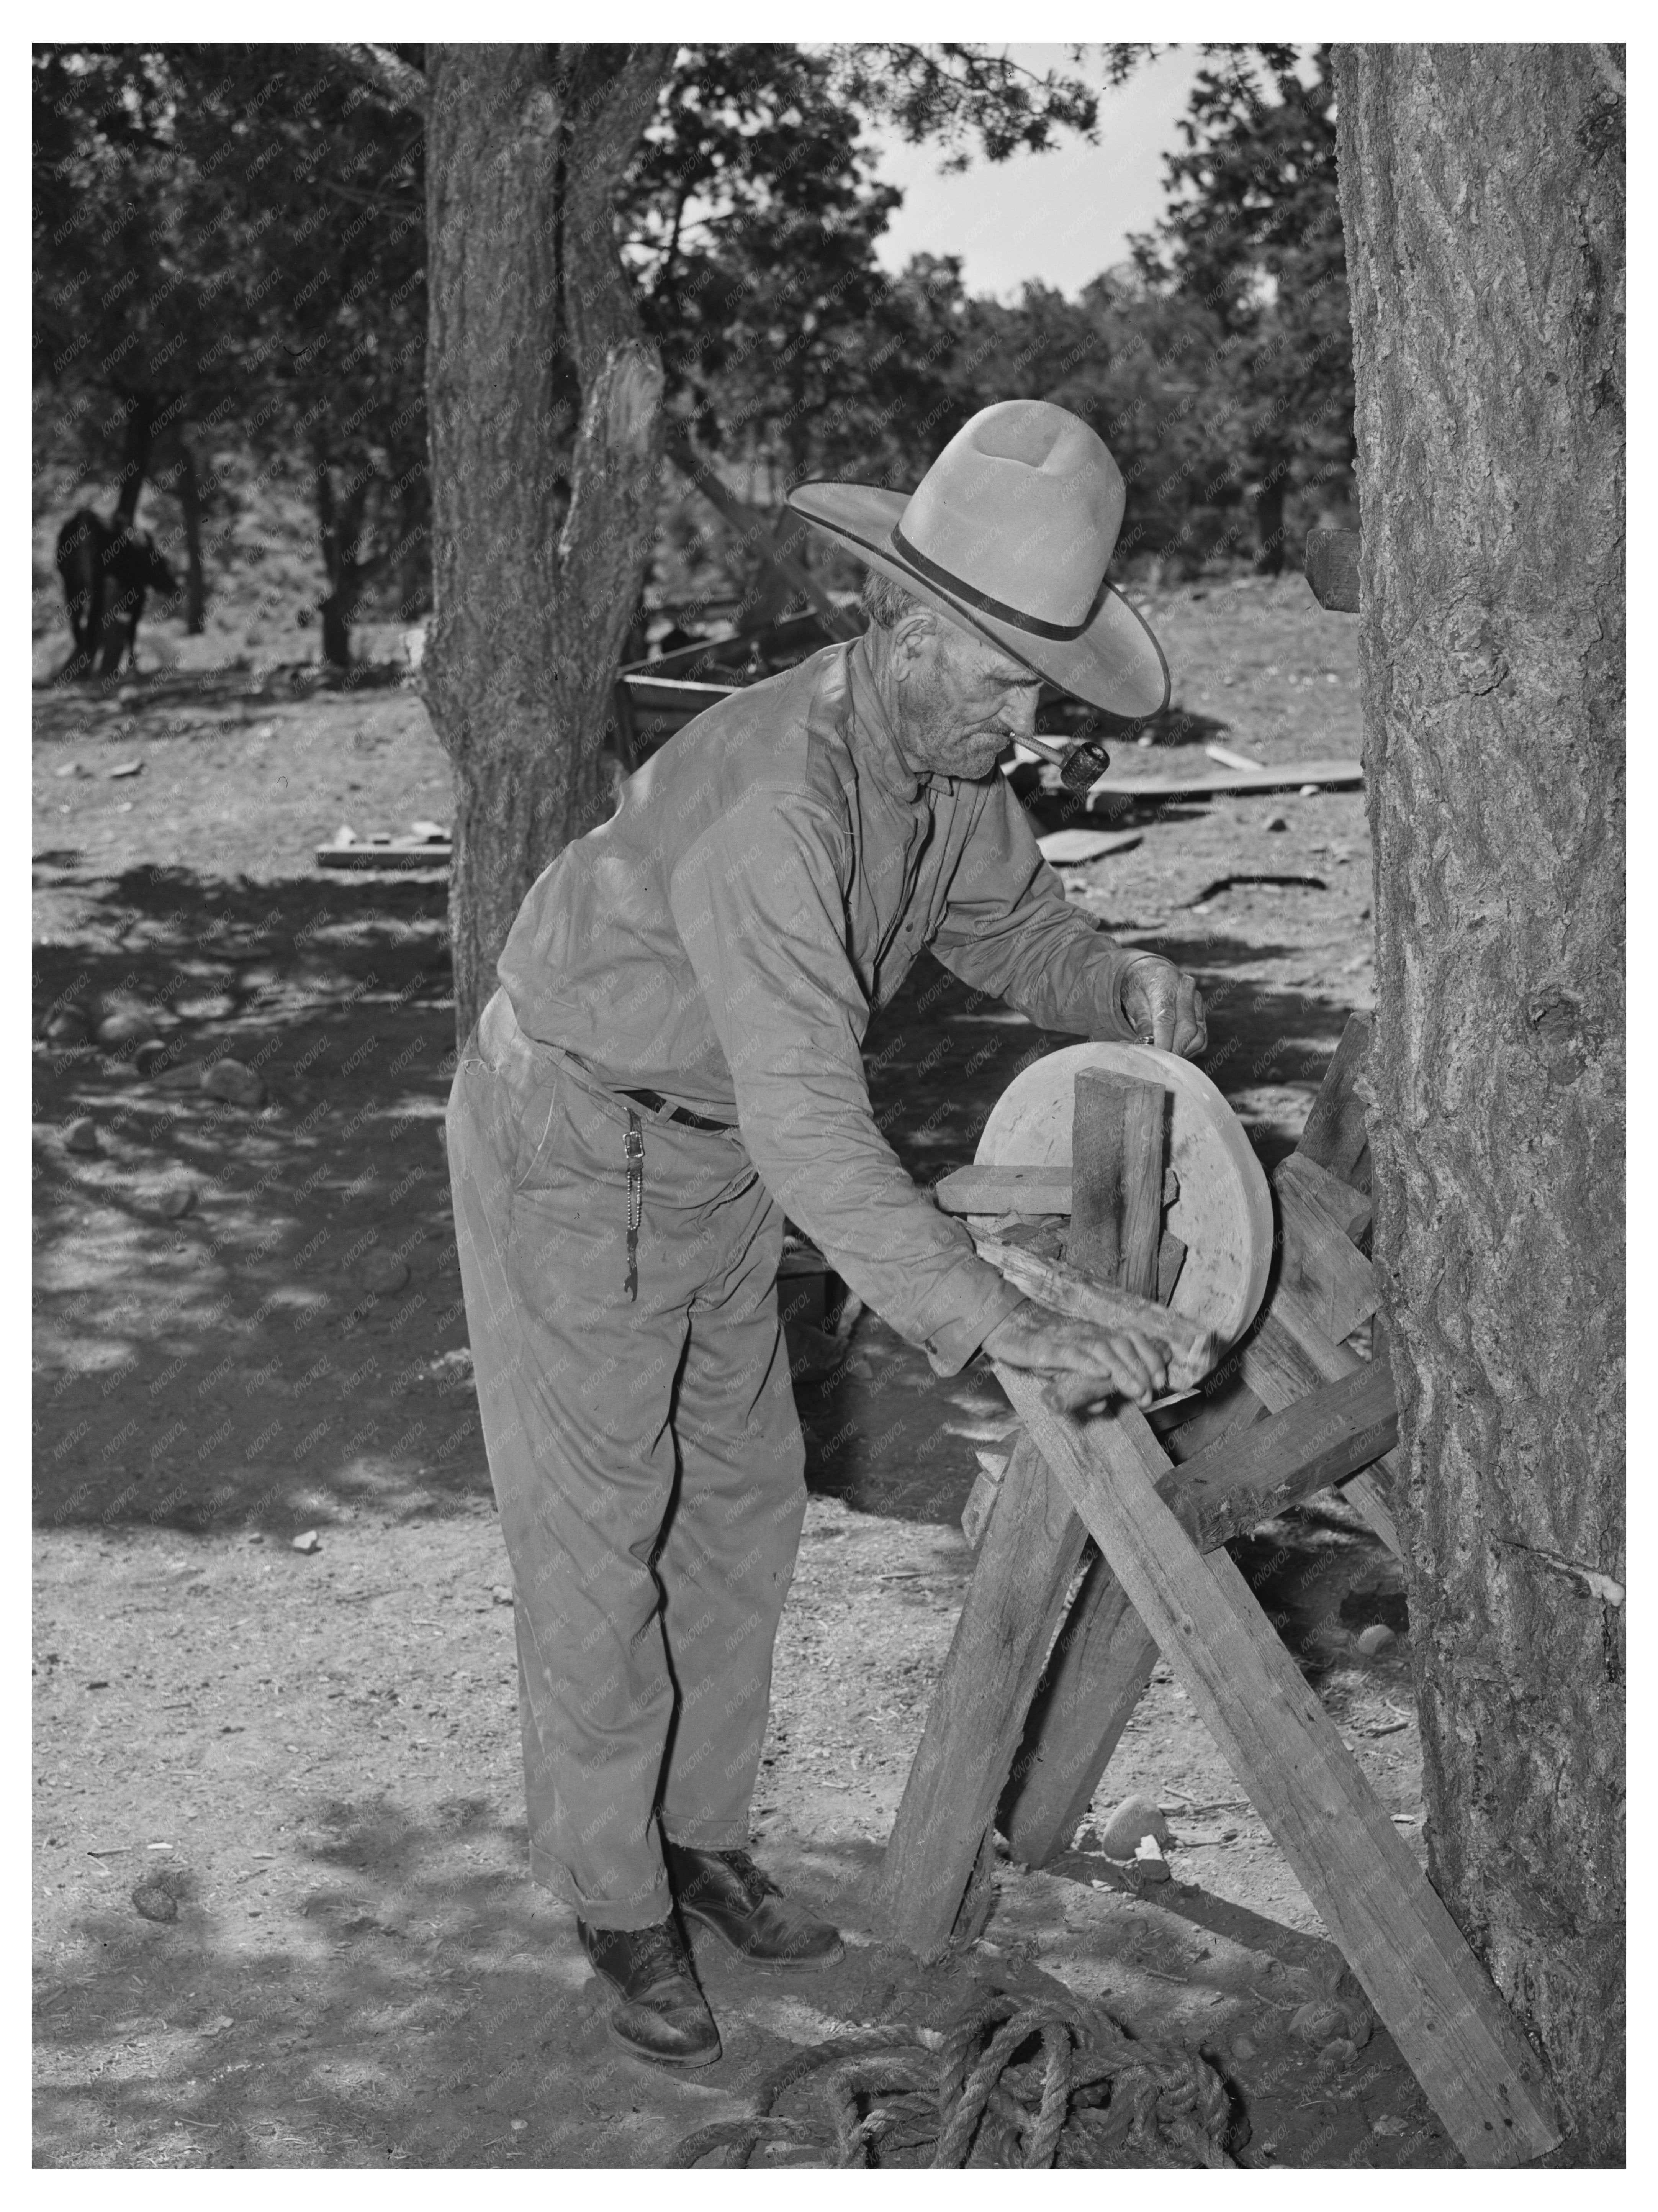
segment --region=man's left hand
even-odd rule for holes
[[[1139,1041],[1193,1059],[1207,1048],[1206,1026],[1201,995],[1193,977],[1159,955],[1136,955],[1122,976],[1119,996],[1123,1012]]]

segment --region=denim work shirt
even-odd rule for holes
[[[1020,1297],[974,1250],[968,1231],[918,1189],[875,1126],[860,1051],[871,1013],[891,999],[923,946],[973,988],[1003,998],[1042,1026],[1095,1037],[1129,1037],[1117,990],[1127,956],[1068,902],[1004,775],[971,781],[912,771],[900,752],[859,641],[738,692],[688,724],[626,782],[616,815],[563,850],[527,894],[499,962],[499,975],[525,1033],[576,1055],[611,1089],[652,1089],[708,1117],[735,1122],[762,1181],[848,1285],[945,1375],[958,1371]]]

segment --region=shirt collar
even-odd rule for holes
[[[930,770],[918,772],[908,764],[901,750],[873,677],[866,638],[859,638],[848,646],[846,662],[855,757],[860,768],[867,768],[884,787],[906,802],[914,803],[924,784],[948,791],[956,781]]]

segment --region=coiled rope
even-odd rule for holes
[[[907,2024],[865,2027],[796,2055],[761,2086],[751,2116],[703,2127],[683,2138],[666,2164],[687,2169],[720,2152],[724,2166],[746,2166],[755,2151],[776,2146],[818,2154],[786,2162],[845,2168],[891,2165],[965,2167],[1232,2166],[1223,2145],[1230,2115],[1226,2091],[1217,2072],[1193,2050],[1130,2038],[1104,2011],[1066,1999],[1026,2002],[1005,1993],[942,2030]],[[787,2092],[809,2082],[814,2093],[807,2113],[783,2115],[774,2109]],[[1034,2056],[1016,2057],[1035,2039],[1041,2046]]]

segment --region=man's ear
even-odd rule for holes
[[[937,638],[944,625],[932,608],[918,607],[902,617],[890,631],[892,659],[896,672],[901,675],[913,671],[926,653],[929,642]]]

